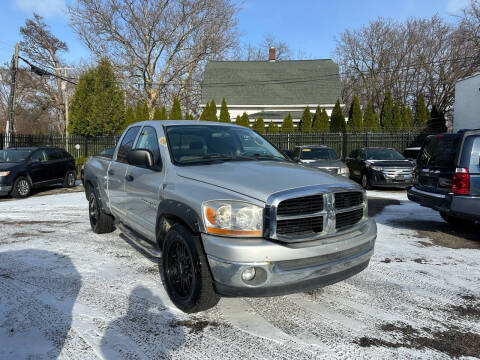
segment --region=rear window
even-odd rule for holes
[[[417,166],[422,168],[429,167],[455,167],[455,160],[461,137],[458,135],[442,135],[427,138],[424,145],[422,152],[419,158]]]

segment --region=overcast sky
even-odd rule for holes
[[[239,17],[239,27],[242,42],[256,44],[267,34],[271,34],[290,45],[294,55],[302,54],[312,58],[332,58],[335,45],[335,37],[346,29],[355,29],[380,16],[401,20],[410,17],[429,17],[436,13],[450,21],[454,21],[456,15],[468,4],[470,0],[300,0],[244,0]],[[1,0],[2,8],[0,15],[1,30],[0,41],[0,64],[10,60],[15,42],[19,40],[19,28],[34,11],[45,17],[45,21],[50,25],[53,33],[68,44],[70,50],[65,59],[72,63],[78,63],[81,59],[88,60],[89,53],[68,26],[68,20],[65,10],[65,2],[74,0]]]

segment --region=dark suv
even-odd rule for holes
[[[51,147],[26,147],[24,148],[12,148],[0,150],[0,196],[9,194],[13,197],[23,198],[28,196],[32,188],[60,183],[67,187],[73,187],[76,181],[75,160],[69,153],[62,149]]]
[[[476,221],[480,221],[480,130],[466,131],[453,134],[432,135],[426,138],[419,155],[414,175],[413,187],[408,191],[408,198],[413,201],[423,206],[429,207],[439,211],[444,220],[452,225],[461,227],[471,225]]]
[[[362,185],[365,189],[370,189],[375,186],[382,187],[395,187],[406,188],[410,186],[412,177],[413,168],[413,164],[402,155],[395,150],[390,148],[370,148],[355,149],[346,159],[346,163],[350,170],[350,177],[355,180],[360,181]]]

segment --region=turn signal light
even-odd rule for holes
[[[455,173],[453,177],[452,184],[452,191],[454,194],[461,195],[467,195],[469,194],[470,186],[470,176],[468,172],[468,169],[464,168],[456,168]]]

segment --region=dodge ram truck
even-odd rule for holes
[[[221,296],[239,296],[254,297],[275,296],[314,289],[344,280],[364,270],[373,254],[377,231],[375,220],[368,218],[366,193],[360,186],[350,180],[290,161],[274,146],[253,130],[236,125],[201,121],[146,121],[130,125],[123,133],[111,159],[97,155],[89,158],[84,167],[85,194],[89,202],[90,225],[96,234],[112,232],[117,228],[129,239],[158,258],[162,281],[171,300],[182,311],[190,313],[206,310],[216,305]]]

